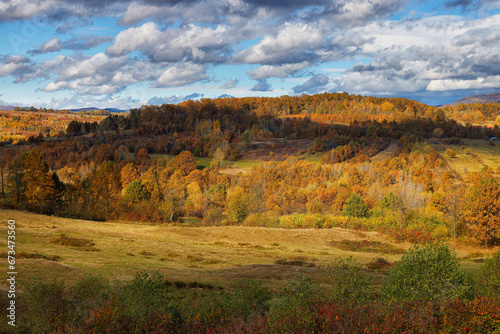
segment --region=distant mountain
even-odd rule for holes
[[[86,108],[70,109],[69,110],[74,112],[89,111],[102,111],[106,110],[111,112],[114,113],[119,113],[128,111],[129,110],[125,110],[116,108],[104,108],[88,107],[84,107]]]
[[[500,103],[500,92],[495,92],[497,93],[475,95],[466,97],[457,101],[453,103],[448,104],[445,106],[453,106],[463,104],[468,104],[479,103],[477,104],[486,103]]]
[[[9,111],[14,109],[15,107],[16,106],[7,105],[9,106],[4,105],[0,105],[0,110]]]

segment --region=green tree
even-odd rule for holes
[[[481,268],[478,282],[480,286],[481,291],[484,295],[489,296],[500,299],[500,251],[497,251],[492,257],[485,260]]]
[[[368,213],[368,208],[366,204],[362,198],[357,194],[353,193],[347,200],[344,206],[341,214],[344,216],[351,217],[367,217]]]
[[[226,212],[230,220],[236,223],[241,223],[246,217],[248,213],[248,205],[249,207],[247,191],[238,186],[229,189],[227,197],[227,210]]]

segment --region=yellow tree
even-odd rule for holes
[[[91,192],[93,196],[95,206],[94,210],[95,210],[99,219],[105,219],[108,214],[116,210],[119,202],[121,191],[121,177],[119,168],[115,163],[109,162],[104,162],[98,170],[92,172],[90,179],[91,179]]]
[[[125,187],[130,183],[140,177],[139,173],[137,169],[132,162],[127,164],[121,170],[121,182],[123,187]]]
[[[477,236],[480,240],[484,241],[485,246],[496,241],[500,238],[500,185],[498,181],[491,177],[485,177],[476,184],[467,190],[465,197],[464,209],[462,212],[462,217],[469,225],[471,229]]]

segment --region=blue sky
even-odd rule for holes
[[[216,0],[147,0],[137,1],[115,0],[108,1],[86,0],[0,0],[0,104],[54,108],[109,107],[128,109],[147,104],[176,103],[191,98],[230,96],[273,96],[311,94],[323,92],[347,92],[352,94],[406,97],[433,105],[449,103],[466,96],[500,91],[500,2],[492,0],[403,1],[395,0]]]

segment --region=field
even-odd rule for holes
[[[492,147],[487,140],[467,139],[461,139],[462,144],[454,145],[448,144],[444,141],[437,143],[433,143],[432,146],[438,151],[439,151],[450,167],[462,175],[465,175],[467,171],[472,172],[479,171],[486,165],[495,169],[500,167],[500,146],[498,142]],[[445,153],[449,149],[454,151],[458,154],[452,158]]]
[[[337,257],[346,258],[351,256],[363,266],[363,274],[372,278],[375,286],[384,281],[384,272],[369,268],[380,256],[391,263],[399,260],[403,252],[409,248],[410,244],[396,244],[385,236],[375,232],[363,232],[338,228],[328,229],[283,229],[235,226],[209,227],[198,227],[155,225],[145,225],[122,222],[97,222],[51,217],[22,212],[0,210],[0,220],[2,224],[1,248],[7,251],[5,222],[10,219],[16,220],[17,266],[20,288],[32,281],[45,281],[55,278],[71,282],[88,273],[102,275],[115,284],[130,281],[139,270],[150,272],[159,271],[172,281],[197,282],[225,287],[237,285],[242,281],[251,278],[258,279],[271,288],[281,287],[297,269],[303,268],[314,281],[321,282],[325,280],[325,270]],[[488,255],[484,250],[478,253],[476,249],[456,246],[457,256],[462,259],[462,267],[475,271],[479,265],[477,259]],[[0,266],[7,268],[6,256],[1,256]],[[366,246],[376,245],[375,251]]]

